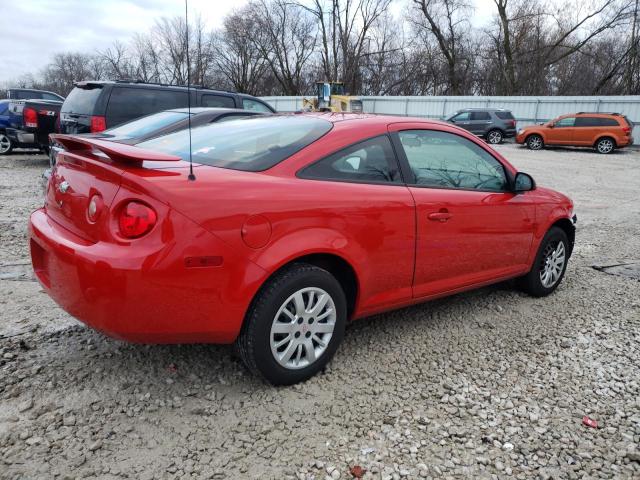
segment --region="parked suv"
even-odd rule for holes
[[[169,109],[188,107],[187,87],[143,83],[128,81],[86,81],[77,83],[62,106],[60,117],[60,132],[69,134],[88,133],[96,133],[146,115]],[[193,87],[191,91],[191,107],[211,107],[236,108],[271,113],[276,112],[271,106],[259,99],[250,95]]]
[[[461,127],[478,136],[483,137],[489,144],[498,144],[502,143],[503,139],[516,136],[516,120],[512,113],[508,110],[491,108],[475,108],[461,110],[450,116],[446,121]]]
[[[538,150],[547,145],[556,145],[586,147],[595,148],[599,153],[606,154],[613,152],[617,148],[622,148],[633,144],[632,130],[634,124],[626,117],[618,113],[598,113],[581,112],[574,114],[570,114],[561,116],[544,124],[526,127],[520,130],[516,138],[517,143],[526,145],[530,150]]]

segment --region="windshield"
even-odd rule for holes
[[[279,117],[263,117],[243,119],[203,126],[192,130],[192,153],[194,162],[219,167],[248,171],[259,171],[268,169],[312,143],[331,130],[332,123],[319,118],[291,115]],[[189,161],[189,135],[187,129],[141,143],[137,146],[179,156],[184,160]]]
[[[107,130],[103,133],[107,134],[131,138],[137,138],[141,137],[187,118],[189,114],[182,112],[165,111],[146,116],[132,121],[111,129]]]
[[[65,113],[72,113],[86,115],[93,115],[95,105],[99,96],[102,91],[102,87],[90,88],[84,88],[76,87],[70,93],[63,103],[61,111]]]

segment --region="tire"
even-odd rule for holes
[[[615,142],[612,138],[608,137],[603,137],[596,142],[595,147],[597,152],[601,154],[610,154],[615,150],[616,146]]]
[[[565,273],[569,258],[569,243],[566,233],[561,229],[557,227],[552,227],[545,235],[541,243],[533,264],[532,268],[528,274],[518,279],[518,284],[521,289],[532,296],[539,297],[547,296],[555,290],[561,282]],[[562,265],[559,261],[562,254]],[[549,273],[549,275],[545,277],[545,273]]]
[[[544,146],[544,142],[541,136],[536,134],[533,134],[528,137],[527,136],[526,143],[527,147],[531,150],[539,150],[543,148]]]
[[[497,129],[491,129],[486,135],[486,139],[488,143],[493,145],[500,144],[501,144],[504,138],[503,132]]]
[[[335,353],[344,335],[347,313],[345,294],[336,278],[325,270],[309,264],[295,263],[279,272],[261,288],[249,309],[241,332],[236,342],[238,353],[250,371],[260,376],[273,385],[291,385],[308,379],[323,369]],[[315,314],[309,314],[314,307],[320,308]],[[320,298],[327,300],[321,305]]]
[[[10,139],[4,132],[0,132],[0,155],[6,155],[10,154],[13,148],[13,145]]]

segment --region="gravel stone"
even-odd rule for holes
[[[133,345],[113,340],[80,324],[55,305],[32,277],[26,231],[28,214],[43,203],[38,177],[47,165],[47,157],[19,151],[0,160],[0,479],[127,478],[189,479],[210,478],[319,479],[351,478],[350,466],[361,465],[367,479],[441,478],[445,479],[640,478],[640,282],[629,278],[601,273],[590,266],[640,260],[640,210],[637,206],[640,152],[626,149],[605,157],[585,150],[561,149],[532,152],[508,143],[495,148],[516,166],[534,177],[538,184],[561,190],[573,197],[578,220],[577,243],[563,284],[548,298],[530,298],[505,283],[358,321],[348,326],[341,348],[324,373],[292,388],[273,388],[248,374],[227,345]],[[598,420],[598,430],[581,425],[585,415]]]

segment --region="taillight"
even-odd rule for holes
[[[23,115],[24,123],[25,127],[37,128],[38,124],[37,123],[37,112],[34,108],[26,107],[23,110]]]
[[[153,209],[146,205],[135,201],[131,201],[120,210],[119,219],[119,226],[120,234],[126,238],[137,238],[143,236],[151,230],[157,221],[157,214]]]
[[[628,135],[629,134],[630,134],[632,129],[629,127],[623,127],[623,132]]]
[[[103,208],[103,202],[100,195],[96,194],[91,197],[87,209],[87,215],[90,222],[95,223],[98,219]]]
[[[104,116],[92,116],[91,118],[90,131],[92,133],[97,133],[106,130],[106,120]]]

